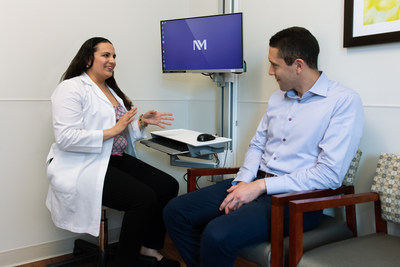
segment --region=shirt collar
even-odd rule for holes
[[[329,81],[326,75],[321,70],[321,75],[320,76],[313,86],[303,95],[303,98],[307,98],[311,96],[312,95],[317,95],[325,97],[327,96],[329,88],[328,85],[329,85]],[[293,89],[286,92],[286,96],[290,98],[299,98],[296,91]]]

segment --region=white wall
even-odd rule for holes
[[[2,124],[0,153],[0,209],[2,213],[0,224],[0,266],[11,265],[63,252],[60,242],[71,244],[70,240],[74,235],[54,227],[44,203],[48,184],[44,167],[44,161],[53,139],[49,98],[61,75],[84,40],[96,35],[109,38],[115,45],[117,57],[116,79],[142,113],[151,108],[173,112],[176,120],[172,128],[187,128],[200,131],[214,132],[218,127],[218,107],[219,90],[210,79],[199,74],[160,74],[159,20],[164,19],[214,14],[220,11],[220,1],[155,0],[151,1],[121,0],[111,2],[103,0],[70,1],[22,0],[1,0],[0,5],[0,31],[3,36],[0,46],[2,63],[0,67],[0,120]],[[296,25],[307,27],[319,40],[321,48],[320,67],[331,79],[339,81],[360,93],[364,103],[366,119],[364,136],[361,143],[363,154],[356,191],[369,191],[379,152],[400,153],[399,126],[398,120],[400,113],[398,76],[400,71],[396,63],[400,61],[400,43],[377,45],[346,49],[342,48],[343,18],[343,1],[326,1],[314,0],[292,1],[239,0],[239,11],[244,12],[245,53],[248,69],[247,73],[239,75],[238,134],[237,166],[241,164],[249,142],[266,107],[268,98],[277,87],[275,80],[267,75],[268,68],[267,55],[269,37],[285,27]],[[171,174],[180,181],[182,194],[185,190],[185,184],[182,179],[183,168],[169,166],[169,157],[138,145],[139,156]],[[371,232],[373,226],[370,206],[363,206],[359,211],[359,228],[361,234]],[[117,228],[120,214],[112,213],[111,227]],[[398,234],[400,229],[392,227],[391,231]]]
[[[103,36],[109,38],[116,48],[117,58],[116,78],[120,86],[139,108],[139,112],[144,112],[150,108],[173,112],[176,120],[174,124],[174,128],[187,128],[188,121],[190,90],[187,90],[191,83],[190,77],[173,75],[165,76],[161,74],[161,57],[159,21],[165,19],[190,16],[189,2],[184,0],[154,1],[137,1],[71,0],[67,1],[25,0],[1,0],[0,5],[0,30],[2,37],[0,44],[2,63],[0,67],[0,119],[2,123],[0,165],[0,209],[2,214],[0,224],[0,266],[11,265],[37,257],[49,256],[49,253],[59,253],[51,243],[75,236],[68,232],[54,227],[44,203],[48,185],[44,164],[50,145],[54,140],[51,124],[50,96],[63,73],[83,42],[92,36]],[[167,157],[156,156],[153,152],[157,164],[163,169],[175,175],[178,170],[169,170]],[[38,253],[34,255],[29,254],[29,247],[35,248]],[[111,221],[111,226],[118,227],[118,223]],[[149,131],[156,129],[150,127]]]

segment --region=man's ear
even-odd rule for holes
[[[299,74],[304,70],[305,64],[304,60],[300,59],[296,59],[293,64],[294,64],[296,71],[297,74]]]

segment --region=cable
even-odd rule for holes
[[[216,73],[201,73],[202,75],[210,77],[211,80],[215,79],[214,78],[214,74]]]
[[[215,157],[217,166],[219,166],[220,162],[219,158],[217,153],[214,153],[213,156]]]

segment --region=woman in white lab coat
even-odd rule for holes
[[[86,41],[75,56],[51,98],[55,139],[47,158],[47,172],[50,183],[46,204],[50,211],[56,226],[78,233],[88,233],[97,237],[100,229],[101,207],[103,205],[125,212],[120,232],[118,266],[134,266],[139,264],[140,255],[156,257],[158,266],[179,266],[178,262],[167,259],[158,252],[164,245],[165,229],[162,219],[162,210],[168,201],[177,195],[179,185],[173,177],[137,159],[135,153],[135,142],[146,137],[145,129],[148,124],[157,125],[165,129],[164,125],[171,125],[172,114],[159,112],[152,110],[136,118],[137,109],[119,88],[114,78],[114,69],[116,65],[114,47],[108,39],[95,37]]]

